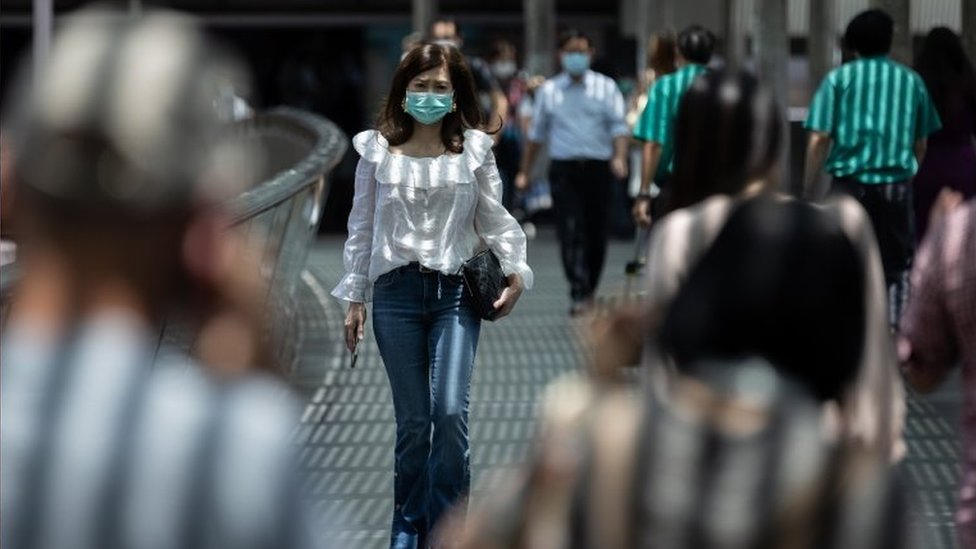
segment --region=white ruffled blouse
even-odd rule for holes
[[[495,252],[506,276],[518,272],[527,290],[533,286],[533,273],[527,263],[526,237],[518,223],[501,204],[502,184],[493,154],[491,136],[476,130],[467,130],[464,135],[464,151],[460,154],[445,154],[437,157],[419,158],[390,152],[387,140],[376,130],[358,133],[353,139],[353,146],[361,157],[356,172],[353,204],[348,223],[348,236],[344,250],[345,276],[332,292],[336,298],[354,302],[371,301],[372,284],[379,276],[397,267],[413,262],[448,275],[458,274],[463,262],[487,246]]]

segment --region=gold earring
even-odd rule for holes
[[[451,112],[456,112],[457,108],[457,106],[456,102],[453,102],[452,105]]]
[[[405,98],[404,98],[401,104],[401,106],[404,112],[408,111],[407,110],[406,106],[406,102]]]

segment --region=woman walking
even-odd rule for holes
[[[976,195],[976,104],[976,70],[966,54],[959,36],[947,27],[937,27],[930,32],[918,57],[915,68],[923,79],[937,109],[943,125],[941,129],[929,137],[925,155],[913,184],[916,241],[921,242],[929,222],[929,213],[940,191],[945,187],[961,193],[966,200]]]
[[[399,64],[376,128],[354,136],[353,144],[360,156],[344,254],[345,276],[331,294],[350,303],[345,323],[346,344],[352,351],[364,335],[367,301],[373,300],[373,330],[391,386],[396,419],[394,502],[391,548],[427,547],[428,535],[446,509],[463,501],[469,489],[470,478],[467,416],[470,384],[481,321],[459,272],[462,264],[486,245],[496,254],[509,283],[495,304],[499,319],[511,312],[524,288],[530,288],[534,277],[526,261],[526,236],[501,204],[501,182],[492,151],[492,137],[484,133],[471,72],[457,48],[425,44],[410,51]]]
[[[650,237],[645,272],[646,305],[653,319],[667,312],[699,259],[704,256],[734,211],[747,201],[766,195],[787,199],[775,193],[779,168],[777,161],[781,140],[777,107],[770,93],[750,74],[739,71],[710,72],[698,79],[683,97],[675,125],[675,169],[670,206],[675,209],[659,221]],[[824,407],[824,425],[832,435],[847,437],[897,462],[906,453],[903,432],[905,410],[902,384],[896,369],[897,362],[886,320],[887,314],[883,275],[877,244],[864,210],[851,200],[836,198],[821,207],[839,220],[864,265],[865,287],[863,340],[857,376],[840,401]],[[658,366],[668,359],[648,353],[645,358],[657,376],[668,371]],[[824,343],[838,346],[838,340]],[[706,155],[710,162],[700,161]]]

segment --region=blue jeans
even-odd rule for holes
[[[394,500],[391,548],[425,548],[429,534],[445,510],[456,504],[463,505],[470,486],[468,415],[470,384],[481,321],[474,309],[460,276],[449,276],[434,272],[421,272],[416,263],[382,274],[373,285],[373,330],[391,385],[396,421]]]

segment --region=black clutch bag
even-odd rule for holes
[[[503,272],[498,258],[490,249],[486,249],[464,262],[460,271],[480,317],[485,320],[494,320],[498,312],[492,305],[501,295],[507,284],[507,279]]]

